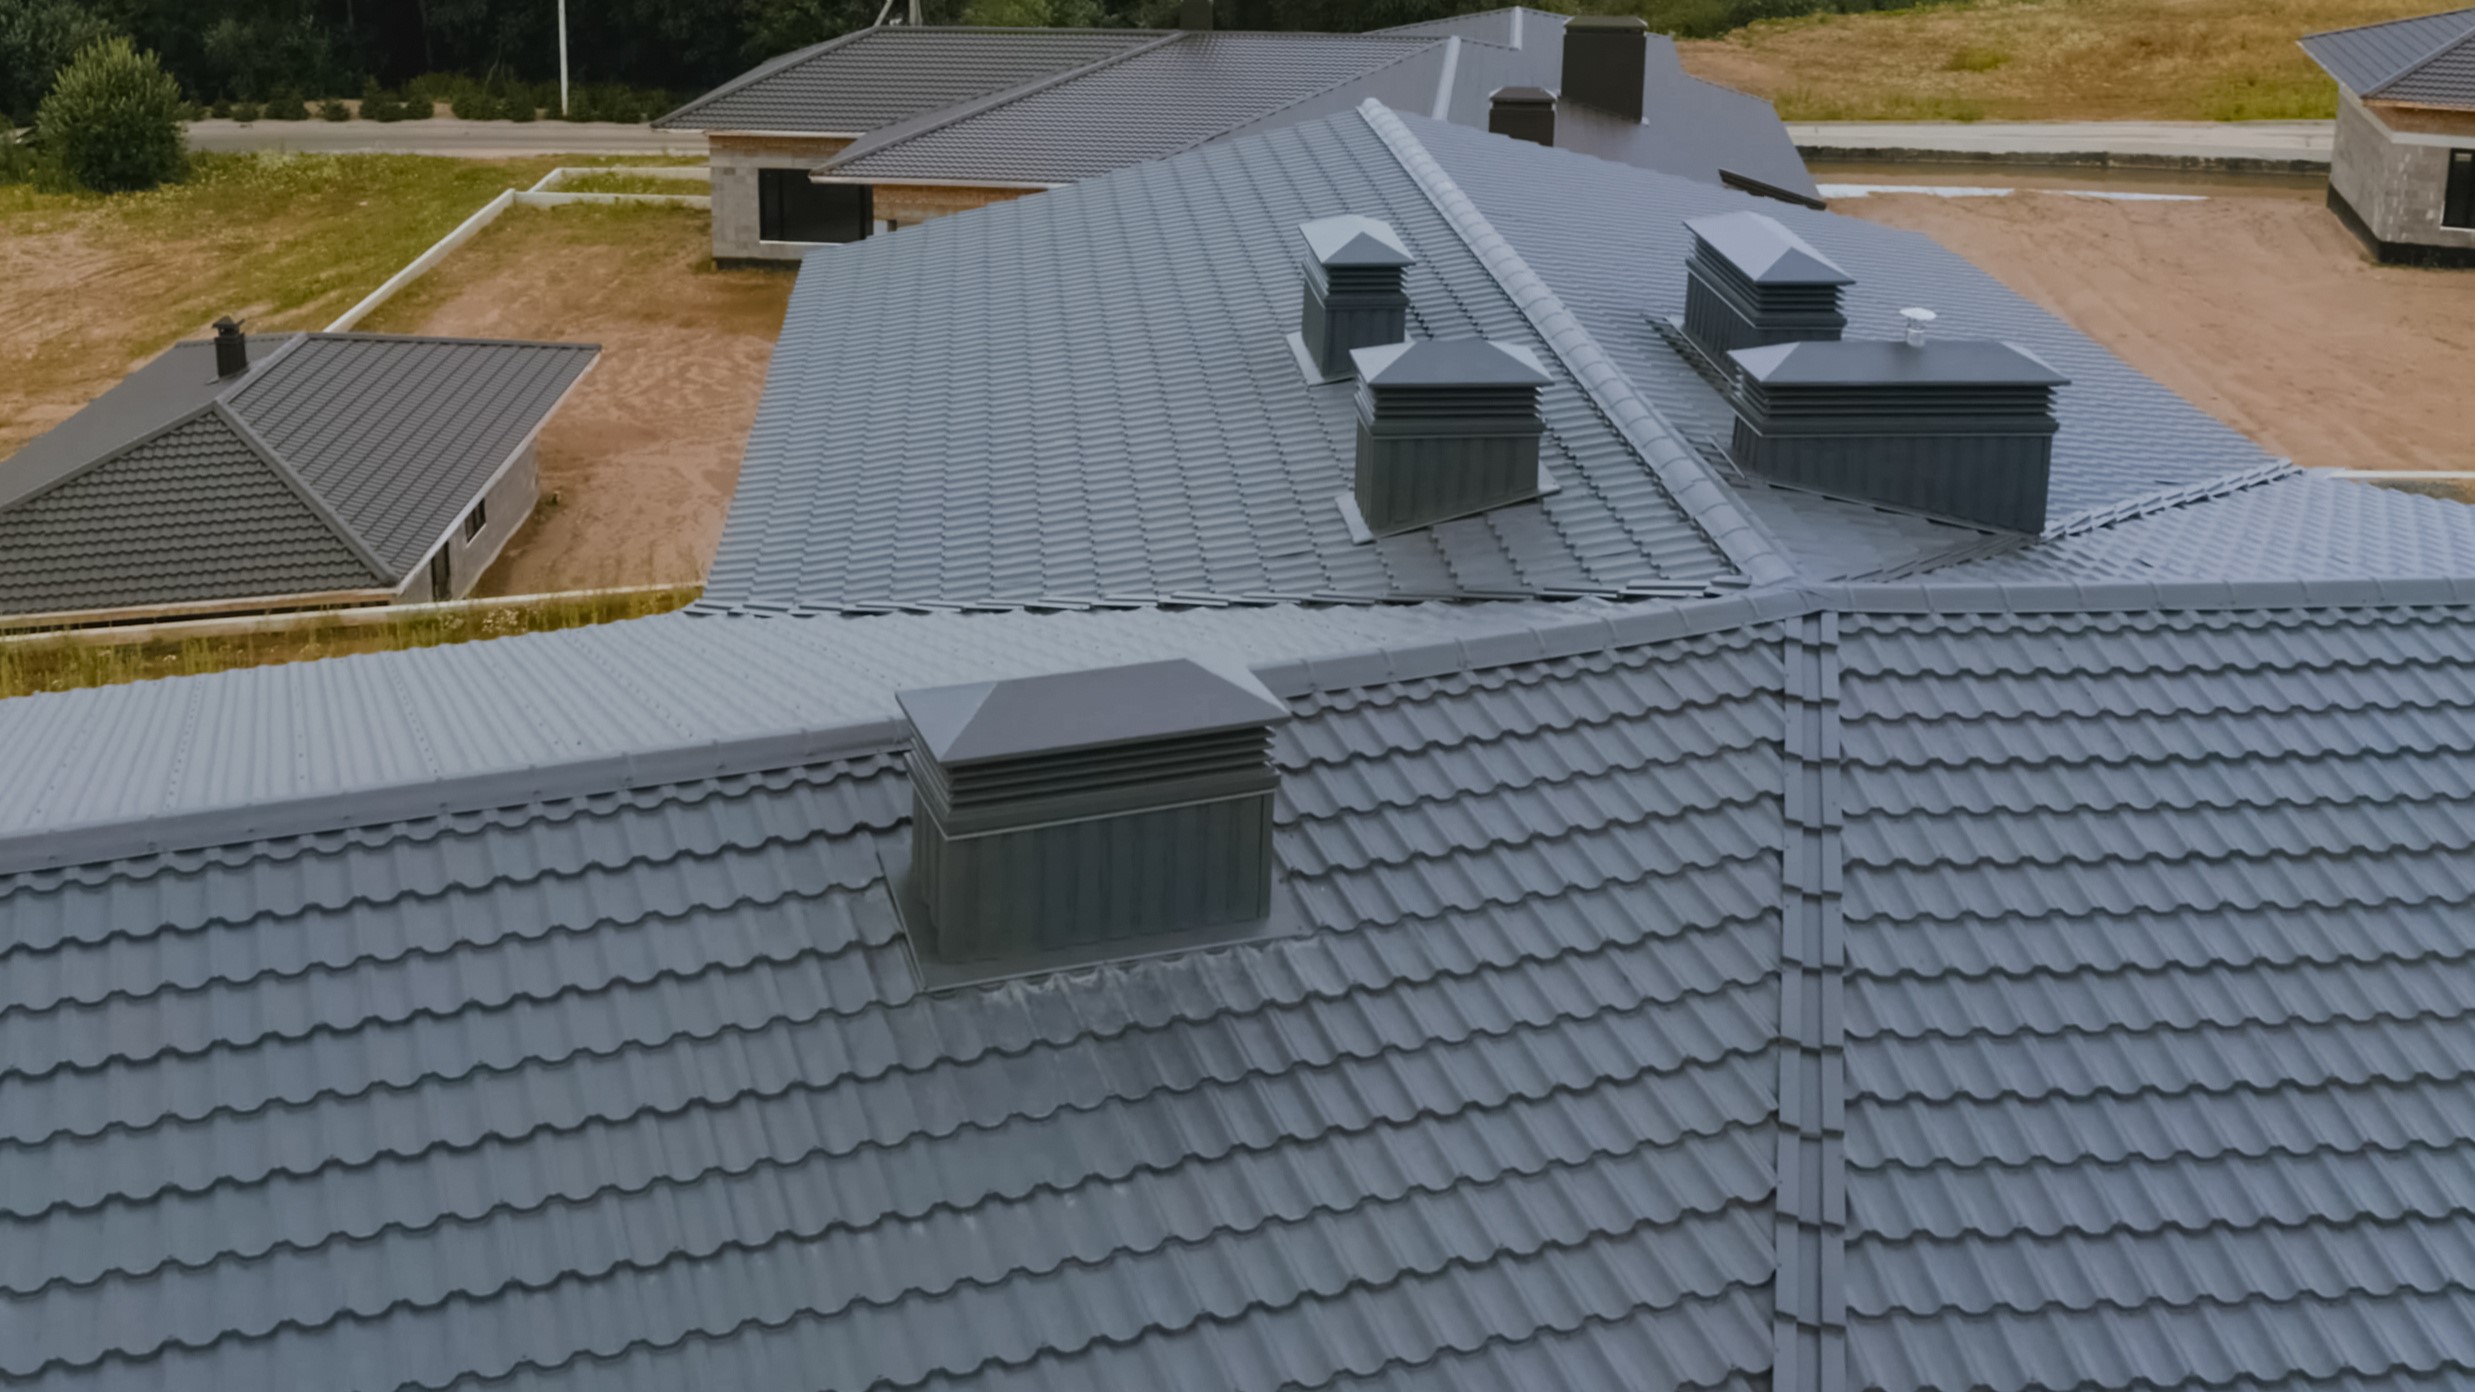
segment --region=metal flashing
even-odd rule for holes
[[[1396,115],[1371,99],[1359,112],[1526,317],[1674,501],[1728,562],[1755,584],[1783,583],[1795,579],[1795,569],[1766,544],[1724,484],[1711,474],[1663,417],[1646,401],[1545,282],[1538,277]]]

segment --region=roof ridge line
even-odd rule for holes
[[[1467,673],[1722,632],[1809,614],[1825,606],[1815,592],[1800,586],[1778,586],[1720,597],[1619,608],[1599,616],[1528,624],[1478,635],[1358,649],[1261,664],[1251,671],[1277,697],[1292,699],[1319,692]]]
[[[1288,31],[1312,38],[1392,38],[1408,46],[1400,53],[1259,114],[1241,125],[1200,137],[1157,157],[1165,160],[1230,137],[1239,132],[1256,132],[1258,127],[1289,110],[1385,72],[1441,48],[1445,50],[1446,58],[1439,85],[1448,84],[1457,63],[1459,36],[1387,35],[1370,34],[1336,35]],[[1449,97],[1448,89],[1438,92],[1439,103]]]
[[[1669,422],[1637,391],[1556,294],[1496,229],[1395,113],[1371,97],[1357,109],[1416,184],[1497,283],[1693,525],[1737,572],[1755,584],[1790,584],[1799,578],[1795,569],[1762,539],[1749,517]]]
[[[2475,37],[2475,12],[2459,11],[2467,20],[2467,27],[2456,36],[2444,41],[2422,57],[2384,78],[2376,87],[2362,95],[2376,97],[2408,78],[2455,52]]]
[[[1154,52],[1187,37],[1185,31],[1167,31],[1147,42],[1139,42],[1080,66],[1045,74],[1000,90],[934,110],[860,137],[818,166],[816,172],[829,172],[847,163],[904,144],[1132,58]]]
[[[105,820],[0,837],[0,876],[235,844],[325,833],[685,782],[769,772],[897,748],[905,738],[901,721],[886,718],[655,749],[591,755],[558,762],[278,798],[268,802],[239,801],[162,818],[139,811]]]
[[[1817,604],[1849,613],[1881,615],[2116,613],[2120,612],[2475,606],[2475,574],[2375,578],[2272,578],[2140,581],[2003,581],[1965,584],[1921,582],[1819,582],[1807,588]]]
[[[409,343],[601,351],[602,344],[571,340],[514,339],[479,336],[392,333],[354,330],[334,331],[301,332],[298,341],[319,341]]]
[[[257,456],[298,499],[340,540],[376,581],[386,585],[396,584],[402,577],[394,575],[380,560],[364,538],[332,509],[269,443],[244,421],[223,395],[210,402],[206,410],[220,419],[251,452]]]
[[[2456,15],[2470,16],[2470,23],[2475,23],[2475,5],[2454,10],[2446,10],[2424,15],[2403,16],[2393,19],[2366,23],[2307,33],[2298,37],[2297,42],[2319,38],[2363,32]]]

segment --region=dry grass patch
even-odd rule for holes
[[[702,587],[682,587],[663,591],[562,596],[504,604],[424,610],[375,622],[352,622],[343,616],[269,632],[111,642],[102,634],[0,640],[0,698],[301,661],[351,654],[420,648],[636,618],[677,609],[695,600]]]
[[[1682,43],[1685,65],[1697,75],[1769,97],[1790,120],[2166,119],[2315,119],[2334,115],[2337,88],[2294,44],[2302,34],[2430,12],[2434,0],[1978,0],[1909,10],[1761,22],[1720,39]]]

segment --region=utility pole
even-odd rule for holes
[[[569,108],[569,85],[568,48],[565,0],[557,0],[558,38],[559,46],[560,106],[561,118],[567,117]]]

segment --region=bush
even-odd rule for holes
[[[65,67],[37,112],[37,130],[44,149],[72,179],[98,192],[148,188],[180,176],[186,164],[183,124],[185,108],[177,82],[163,71],[154,53],[138,51],[128,38],[112,37],[89,44]]]
[[[342,100],[330,98],[321,103],[317,113],[320,120],[331,122],[343,122],[352,119],[352,109]]]
[[[450,100],[450,111],[455,118],[467,120],[481,120],[496,119],[500,114],[498,102],[476,88],[456,92]]]
[[[288,89],[279,91],[265,104],[264,119],[276,121],[300,121],[308,119],[310,114],[302,98],[295,92]]]
[[[231,108],[231,119],[237,122],[248,123],[260,119],[262,112],[255,103],[245,102],[235,102]]]
[[[210,106],[209,111],[213,119],[228,119],[231,111],[231,103],[226,100],[219,99]]]
[[[391,122],[403,119],[402,107],[397,98],[381,89],[373,79],[365,82],[360,101],[360,115],[362,119],[379,122]]]
[[[414,96],[408,94],[397,102],[398,120],[424,120],[433,118],[435,113],[433,101],[425,96]]]
[[[502,104],[501,110],[505,119],[518,122],[531,122],[536,120],[538,114],[534,94],[528,89],[519,88],[508,96]]]

